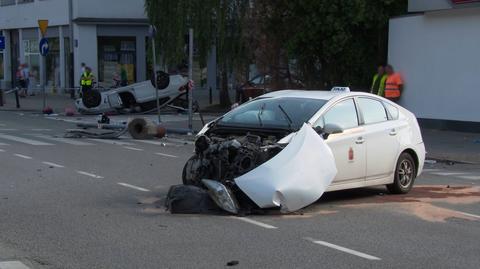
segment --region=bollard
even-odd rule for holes
[[[213,103],[212,88],[213,87],[209,87],[209,104],[212,104]]]
[[[4,106],[4,100],[3,99],[4,93],[2,89],[0,89],[0,106]]]
[[[135,139],[150,139],[154,137],[162,138],[165,134],[165,128],[156,124],[152,121],[144,118],[136,118],[128,121],[127,126],[129,132],[131,136]]]

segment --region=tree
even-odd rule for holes
[[[158,31],[157,45],[161,60],[168,65],[175,65],[186,58],[185,49],[185,37],[189,27],[194,28],[195,47],[201,66],[205,66],[208,55],[215,44],[217,52],[217,62],[221,76],[220,104],[224,106],[230,106],[227,80],[228,74],[236,66],[244,64],[245,60],[245,47],[243,35],[243,21],[249,2],[248,0],[178,0],[174,1],[166,0],[145,0],[145,9],[152,24],[156,26]]]

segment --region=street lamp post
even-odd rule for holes
[[[149,33],[151,40],[152,45],[153,63],[154,81],[156,101],[157,112],[158,120],[159,125],[161,122],[160,108],[160,104],[158,90],[157,70],[156,45],[155,41],[156,33],[156,28],[154,25],[150,25],[149,32]]]

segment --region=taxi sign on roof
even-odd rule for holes
[[[334,92],[349,92],[351,91],[349,87],[342,87],[336,86],[332,88],[331,91]]]
[[[42,36],[45,36],[46,34],[46,33],[48,26],[49,21],[47,20],[38,20],[38,23]]]

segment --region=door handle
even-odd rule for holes
[[[392,129],[389,134],[392,136],[395,136],[397,133],[395,129]]]
[[[362,138],[364,137],[360,137],[356,140],[356,144],[362,144],[366,141]]]

